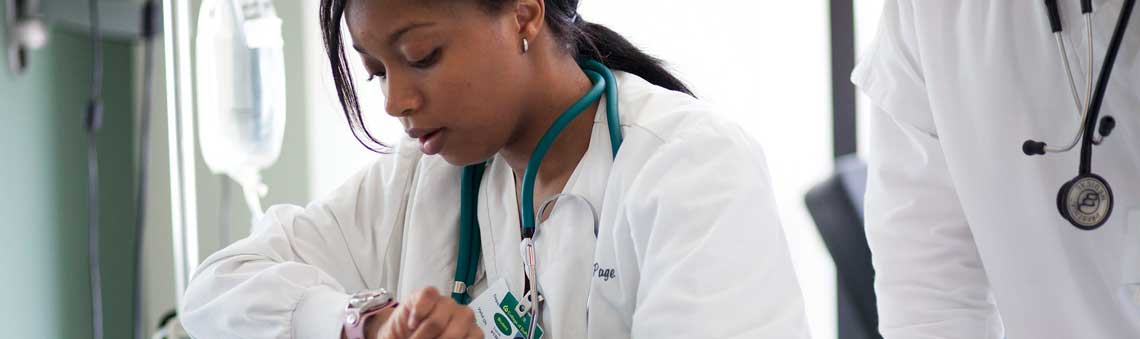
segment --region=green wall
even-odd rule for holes
[[[0,288],[0,338],[91,338],[87,256],[86,150],[82,116],[90,91],[91,49],[87,34],[53,28],[48,46],[31,54],[32,63],[26,73],[18,76],[7,70],[7,55],[2,56],[4,69],[0,71],[0,211]],[[103,44],[105,73],[104,86],[105,115],[103,129],[98,133],[103,266],[105,338],[129,338],[131,329],[132,243],[134,168],[133,164],[134,116],[132,45],[108,42]],[[0,46],[7,46],[5,34],[0,34]]]
[[[47,47],[32,53],[31,68],[19,77],[6,69],[6,54],[0,56],[0,190],[0,273],[0,338],[91,338],[87,259],[86,147],[81,117],[89,95],[91,56],[89,35],[53,27]],[[104,43],[104,125],[98,137],[100,155],[101,217],[106,338],[129,338],[131,329],[132,251],[135,122],[138,56],[135,44],[109,41]],[[300,20],[314,20],[315,0],[297,1],[274,1],[284,24],[288,119],[282,155],[275,165],[261,173],[271,189],[262,206],[282,203],[303,204],[310,200],[308,163],[306,102],[303,47],[298,37],[302,35]],[[171,254],[166,131],[162,49],[156,62],[155,100],[151,131],[151,168],[148,198],[145,297],[149,299],[145,312],[148,338],[161,314],[173,308],[173,272]],[[208,172],[199,153],[196,160],[200,247],[201,260],[224,245],[219,230],[221,186],[230,184],[229,218],[229,242],[246,236],[250,221],[238,187],[229,180]],[[197,17],[199,0],[191,1],[191,17]],[[0,47],[7,45],[6,34],[0,34]],[[0,5],[0,25],[5,16]]]

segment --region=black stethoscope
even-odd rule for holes
[[[1045,0],[1049,22],[1059,50],[1077,109],[1081,117],[1081,124],[1072,142],[1065,147],[1055,148],[1047,146],[1044,141],[1026,140],[1022,147],[1024,153],[1029,156],[1050,153],[1062,153],[1072,150],[1079,140],[1081,144],[1079,175],[1062,185],[1057,195],[1057,206],[1062,217],[1078,228],[1084,230],[1094,230],[1105,224],[1112,212],[1114,204],[1113,192],[1107,180],[1093,172],[1091,167],[1093,146],[1098,145],[1111,133],[1115,126],[1114,117],[1104,116],[1097,129],[1097,120],[1112,71],[1136,0],[1125,0],[1117,20],[1096,84],[1095,91],[1091,88],[1093,68],[1092,25],[1091,21],[1092,7],[1091,0],[1081,0],[1081,7],[1085,22],[1087,36],[1089,60],[1086,87],[1086,100],[1083,104],[1077,91],[1062,35],[1063,30],[1059,8],[1056,0]],[[1094,129],[1099,132],[1100,138],[1094,138]]]

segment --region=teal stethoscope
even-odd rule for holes
[[[583,60],[578,63],[593,84],[592,88],[581,98],[561,114],[541,138],[529,160],[523,177],[520,212],[522,229],[522,241],[521,248],[527,279],[533,284],[530,290],[529,301],[542,300],[537,295],[538,287],[534,239],[536,232],[536,218],[534,204],[534,184],[537,172],[546,154],[551,146],[565,128],[605,93],[608,126],[613,155],[615,158],[622,142],[618,110],[617,82],[611,70],[595,60]],[[479,185],[485,169],[485,163],[463,167],[461,183],[460,236],[452,299],[461,304],[466,304],[471,301],[466,289],[474,283],[481,251],[479,238],[480,234],[476,210]],[[539,307],[528,307],[533,319],[537,319]],[[558,196],[556,196],[542,204],[543,209]],[[527,333],[534,333],[533,327],[538,321],[531,321],[532,330]],[[597,216],[595,212],[595,233],[597,230]]]

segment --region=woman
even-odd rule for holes
[[[262,231],[211,256],[202,265],[186,292],[183,321],[195,337],[368,338],[477,338],[497,331],[542,334],[547,338],[806,338],[801,297],[778,220],[760,147],[738,127],[715,116],[656,61],[607,28],[583,21],[577,14],[577,0],[478,0],[458,1],[380,0],[323,0],[320,13],[326,46],[343,108],[361,143],[387,153],[328,198],[303,208],[278,206],[267,211]],[[410,138],[388,150],[364,129],[340,37],[342,17],[371,81],[379,81],[387,100],[386,111],[402,122]],[[581,199],[560,199],[539,213],[535,248],[537,283],[525,272],[519,242],[532,237],[529,200],[536,208],[561,192]],[[497,306],[475,312],[461,303],[496,304],[508,291],[522,305],[503,329],[485,319]],[[549,148],[534,177],[528,178],[528,163],[537,150]],[[350,298],[388,297],[383,288],[402,303],[350,303]],[[541,140],[553,124],[566,127],[552,144]],[[474,235],[461,229],[461,216],[477,221]],[[601,82],[609,91],[605,99],[589,100]],[[531,330],[526,317],[537,310],[540,330]],[[527,297],[537,290],[540,307],[528,307]],[[467,263],[472,273],[466,281],[456,268]],[[469,196],[475,204],[460,203]]]

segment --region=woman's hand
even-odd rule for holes
[[[438,290],[432,287],[428,287],[418,291],[407,298],[400,305],[383,323],[372,338],[385,339],[434,339],[438,338],[473,339],[479,339],[483,338],[482,330],[476,325],[474,315],[470,308],[459,304],[450,298],[440,294]]]

